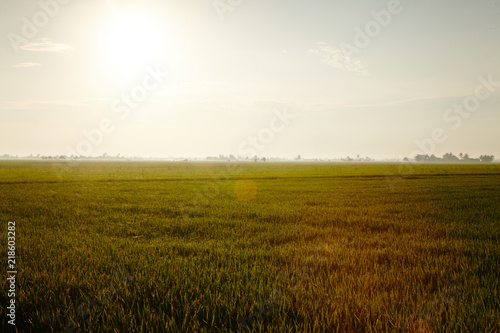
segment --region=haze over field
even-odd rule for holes
[[[184,156],[201,157],[225,154],[293,157],[297,156],[325,158],[360,155],[375,158],[413,157],[416,151],[436,154],[468,152],[472,156],[487,154],[500,156],[498,123],[500,119],[500,2],[496,0],[463,1],[372,1],[368,2],[330,1],[229,1],[223,0],[173,1],[53,0],[29,1],[3,0],[0,7],[0,154],[23,155],[33,154],[54,155],[77,153],[92,155]]]

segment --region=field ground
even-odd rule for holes
[[[243,331],[270,332],[500,332],[500,165],[418,165],[400,168],[395,164],[232,163],[129,162],[40,162],[0,161],[0,216],[2,236],[7,234],[7,221],[16,221],[16,327],[22,332],[213,332]],[[7,280],[2,277],[0,299],[2,324],[6,328]],[[7,238],[1,236],[2,267],[7,267]]]

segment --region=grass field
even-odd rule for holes
[[[0,194],[2,235],[7,235],[7,221],[16,221],[16,328],[22,332],[207,332],[443,332],[500,332],[500,164],[448,165],[414,165],[402,178],[397,164],[231,163],[131,162],[39,162],[1,161],[0,166]],[[7,328],[7,280],[2,278],[0,298],[2,325]],[[1,237],[2,267],[7,267],[7,237]]]

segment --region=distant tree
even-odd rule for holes
[[[442,159],[443,159],[444,162],[458,162],[459,160],[459,158],[453,154],[451,153],[448,153],[444,154]]]
[[[301,159],[301,155],[296,155],[298,156],[294,159],[297,161],[300,161]]]
[[[439,158],[437,157],[433,154],[429,157],[429,162],[435,162],[439,161]]]
[[[415,156],[415,161],[420,162],[426,162],[428,159],[428,155],[425,155],[419,154]]]
[[[490,163],[494,160],[494,156],[492,155],[481,155],[479,159],[482,162],[486,163]]]

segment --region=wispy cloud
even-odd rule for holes
[[[309,54],[315,55],[320,57],[322,62],[332,67],[346,71],[350,71],[355,72],[362,75],[369,75],[365,68],[366,68],[366,64],[360,60],[354,57],[346,56],[342,50],[329,45],[324,42],[317,42],[316,44],[317,46],[308,50]]]
[[[303,107],[315,114],[328,115],[336,115],[343,114],[347,111],[356,110],[373,110],[380,108],[382,112],[394,112],[393,110],[399,112],[426,109],[438,105],[451,105],[455,100],[463,99],[472,94],[469,93],[463,93],[465,94],[449,95],[440,95],[424,96],[406,99],[390,100],[374,100],[370,102],[362,103],[356,103],[352,101],[342,102],[322,103],[308,104]],[[500,92],[491,95],[500,97]]]
[[[58,100],[44,100],[42,101],[4,101],[0,103],[0,110],[25,110],[44,109],[56,107],[81,107],[89,105],[89,101],[80,101]]]
[[[40,63],[32,62],[25,62],[17,64],[16,64],[10,67],[17,68],[21,68],[34,67],[41,66],[41,64]]]
[[[47,38],[43,38],[35,40],[37,41],[25,43],[19,47],[21,49],[25,51],[42,52],[61,52],[68,51],[74,49],[70,45],[62,43],[56,43]]]

